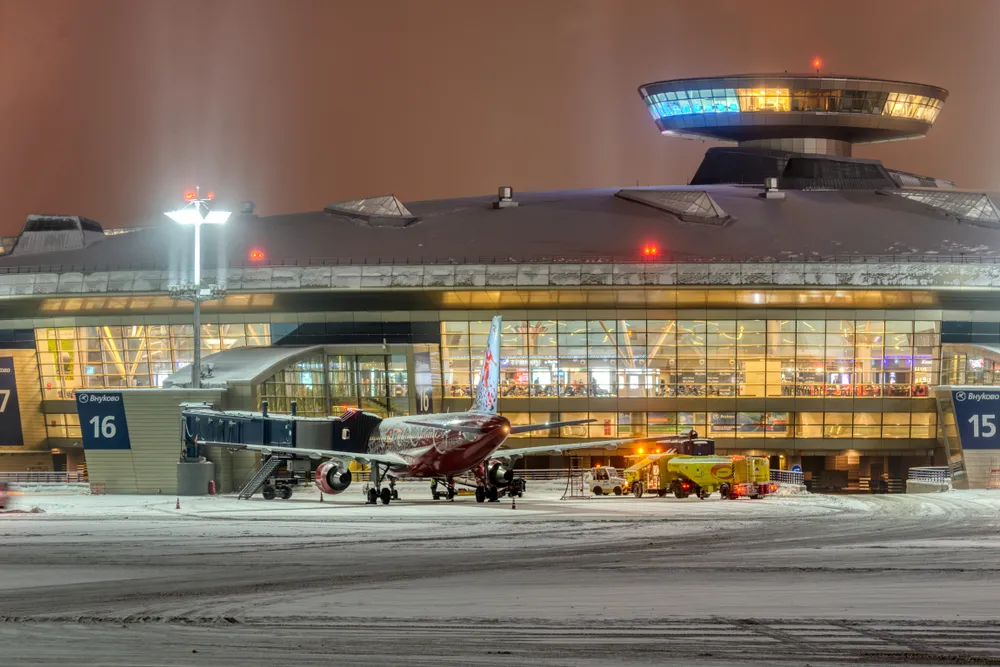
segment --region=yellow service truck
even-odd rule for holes
[[[626,479],[633,494],[640,498],[645,492],[654,493],[662,497],[671,492],[677,498],[684,498],[693,494],[703,499],[718,490],[723,499],[751,498],[757,499],[774,492],[777,487],[770,482],[769,460],[765,457],[743,456],[702,456],[668,453],[647,456],[626,470]]]

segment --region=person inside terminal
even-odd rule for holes
[[[718,454],[769,455],[772,468],[802,467],[808,481],[838,470],[850,490],[870,479],[902,480],[911,466],[948,465],[956,486],[984,486],[999,445],[993,395],[1000,355],[1000,310],[996,305],[1000,213],[992,193],[957,189],[951,181],[885,166],[877,160],[852,157],[854,144],[924,137],[942,112],[948,91],[919,83],[814,74],[768,74],[661,81],[640,86],[639,95],[660,134],[729,143],[709,149],[689,185],[524,194],[502,185],[497,196],[403,203],[392,194],[327,204],[313,213],[261,217],[248,201],[223,225],[201,229],[201,283],[214,285],[211,299],[200,303],[201,388],[191,386],[195,336],[191,300],[179,296],[179,286],[191,283],[192,231],[161,220],[112,231],[81,215],[31,215],[19,235],[0,246],[0,471],[64,471],[88,475],[118,492],[172,491],[180,403],[199,402],[230,410],[255,410],[266,400],[271,413],[333,418],[352,408],[386,417],[464,411],[472,398],[492,317],[501,315],[499,411],[513,425],[578,422],[556,428],[510,435],[519,446],[671,436],[694,430],[715,441]],[[220,489],[227,492],[255,461],[239,457],[214,472]],[[581,449],[582,463],[623,466],[631,450]],[[93,397],[116,396],[121,415],[90,415]],[[527,456],[519,466],[565,469],[565,456]],[[108,446],[83,446],[95,432]]]

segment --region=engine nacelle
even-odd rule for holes
[[[497,461],[493,461],[489,465],[487,472],[487,478],[490,483],[497,487],[502,487],[506,486],[512,482],[514,478],[514,470]]]
[[[315,481],[318,488],[324,493],[331,495],[341,493],[350,486],[352,479],[351,473],[347,466],[337,461],[328,461],[321,464],[315,471]]]

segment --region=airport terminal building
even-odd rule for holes
[[[498,196],[404,203],[391,195],[331,203],[314,212],[262,217],[246,204],[223,227],[203,230],[203,282],[216,286],[219,298],[202,304],[203,389],[190,389],[193,338],[192,303],[177,298],[178,286],[191,283],[192,232],[165,219],[149,226],[110,231],[80,216],[31,215],[18,238],[5,239],[0,257],[0,401],[0,470],[82,470],[103,454],[84,451],[75,395],[82,390],[116,390],[126,396],[134,466],[146,451],[176,461],[178,400],[206,400],[224,407],[250,409],[266,398],[272,412],[288,412],[294,398],[300,415],[331,416],[353,406],[385,415],[466,410],[492,315],[503,314],[500,409],[514,424],[589,418],[594,422],[531,435],[537,441],[667,436],[693,428],[715,440],[720,453],[767,453],[783,467],[797,462],[808,472],[846,470],[852,484],[871,476],[905,477],[908,467],[948,463],[974,485],[983,483],[982,461],[963,451],[950,387],[1000,384],[1000,263],[1000,209],[993,195],[851,156],[852,145],[926,136],[947,98],[946,90],[921,84],[848,77],[781,74],[663,81],[640,86],[639,94],[662,135],[712,139],[729,145],[709,148],[690,185],[539,193],[499,192]],[[566,467],[560,458],[538,457],[528,467]],[[608,451],[594,450],[592,460],[608,462]],[[135,490],[149,489],[135,472]]]

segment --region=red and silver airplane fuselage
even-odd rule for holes
[[[420,415],[422,419],[441,424],[454,426],[457,430],[451,430],[414,424],[409,417],[389,418],[379,424],[377,435],[373,435],[368,450],[373,453],[396,453],[408,462],[405,470],[398,467],[389,469],[395,474],[413,477],[431,477],[438,478],[458,475],[469,471],[485,461],[503,445],[510,432],[510,422],[501,415],[467,412],[427,415]]]

